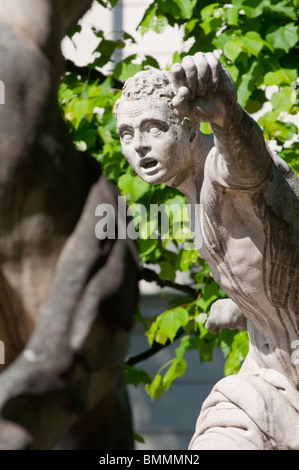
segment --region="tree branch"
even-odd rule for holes
[[[166,340],[168,341],[165,344],[161,344],[154,341],[152,347],[145,351],[141,353],[131,357],[127,360],[125,364],[129,366],[133,366],[140,362],[146,360],[157,353],[161,350],[167,347],[171,344],[170,340]],[[180,328],[177,333],[173,341],[175,341],[181,337],[185,332],[182,327]]]
[[[141,278],[146,281],[149,282],[154,282],[161,287],[170,287],[181,291],[187,294],[192,296],[197,297],[198,293],[198,291],[190,286],[176,283],[169,280],[161,280],[159,277],[153,270],[146,268],[143,267],[141,271]]]

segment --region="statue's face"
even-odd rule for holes
[[[117,130],[120,136],[123,152],[126,159],[140,177],[145,181],[151,184],[156,184],[165,183],[176,187],[186,179],[191,169],[190,160],[191,156],[188,130],[180,124],[178,119],[174,122],[171,110],[164,99],[154,100],[150,98],[133,101],[124,101],[120,103],[118,110]]]

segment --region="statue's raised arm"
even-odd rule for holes
[[[173,64],[171,71],[171,76],[177,94],[172,102],[181,116],[189,116],[193,121],[204,122],[209,122],[213,131],[215,139],[215,145],[221,157],[217,164],[217,176],[222,178],[224,183],[233,188],[255,188],[268,179],[272,167],[271,160],[266,147],[262,132],[257,124],[237,103],[237,94],[235,86],[228,73],[212,52],[204,54],[200,52],[192,56],[183,57],[182,64]]]

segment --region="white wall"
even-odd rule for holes
[[[82,32],[74,36],[72,42],[69,38],[65,38],[62,44],[62,50],[65,57],[73,60],[78,65],[83,66],[90,62],[93,52],[99,42],[91,31],[92,25],[105,32],[105,38],[114,40],[121,37],[121,31],[123,30],[129,33],[137,40],[137,44],[133,44],[125,49],[124,53],[125,57],[136,53],[143,55],[151,55],[159,60],[160,66],[165,68],[175,51],[181,51],[184,46],[182,39],[182,35],[178,28],[167,27],[163,34],[158,34],[153,32],[149,32],[142,36],[136,29],[142,18],[146,8],[151,2],[148,0],[120,0],[112,12],[96,3],[94,3],[91,10],[84,16],[80,22],[82,26]],[[116,59],[121,60],[120,52]]]

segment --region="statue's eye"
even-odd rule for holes
[[[128,131],[124,131],[121,135],[122,140],[127,143],[131,141],[133,137],[133,133]]]
[[[161,128],[160,130],[157,126],[151,126],[150,128],[149,126],[148,132],[152,135],[157,135],[161,132]]]

